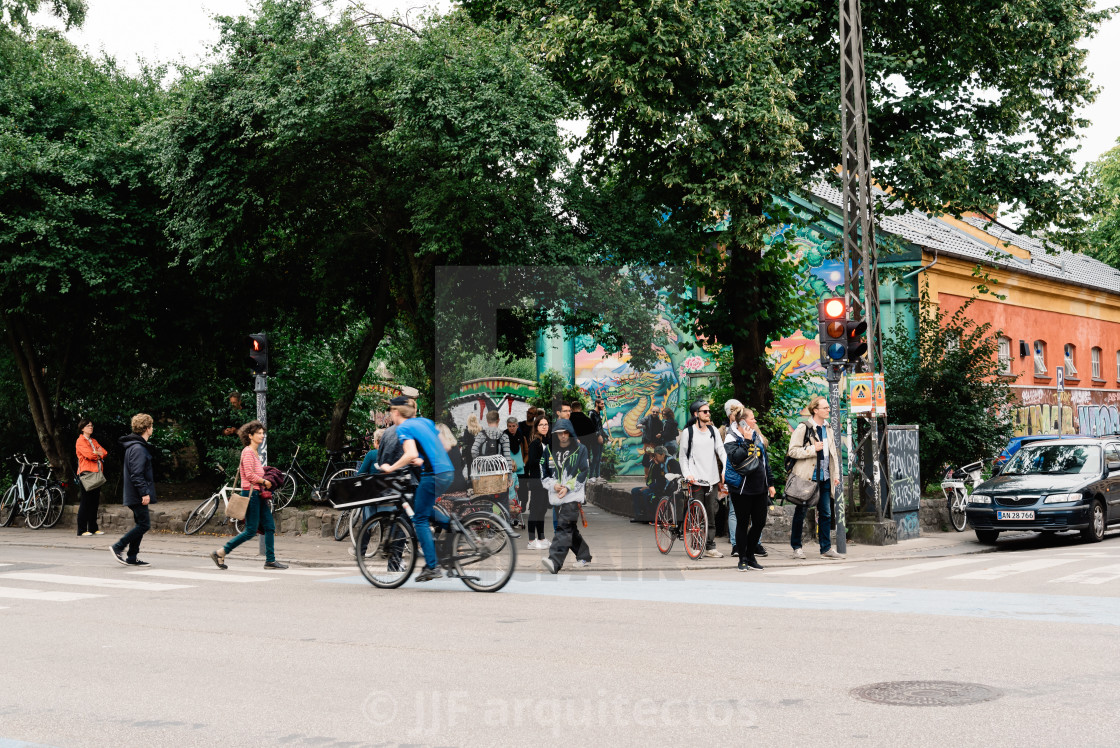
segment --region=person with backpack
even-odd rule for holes
[[[689,408],[695,419],[680,435],[680,453],[679,458],[685,478],[691,482],[699,480],[708,483],[702,500],[708,515],[708,526],[706,555],[720,559],[724,555],[716,549],[716,535],[715,520],[719,505],[718,497],[723,488],[723,473],[727,458],[724,446],[712,421],[709,402],[698,400]]]
[[[754,422],[753,412],[739,405],[731,408],[730,421],[725,438],[727,461],[724,474],[737,523],[736,530],[731,539],[739,558],[738,571],[763,570],[756,556],[770,501],[776,492],[773,475],[763,439]]]
[[[486,426],[476,437],[472,446],[472,476],[479,471],[478,467],[474,465],[474,461],[481,457],[500,455],[505,458],[512,470],[514,465],[510,448],[509,433],[505,430],[500,428],[500,415],[498,410],[489,410],[486,414]],[[508,487],[506,491],[496,494],[490,494],[492,500],[505,508],[507,515],[510,513]]]
[[[845,557],[831,548],[831,499],[833,490],[840,482],[842,464],[828,422],[830,407],[828,400],[821,395],[811,399],[808,408],[810,419],[799,423],[791,436],[787,453],[790,472],[803,480],[816,482],[817,488],[817,511],[818,535],[821,558],[837,560]],[[794,514],[790,541],[796,558],[805,559],[802,547],[802,532],[804,522],[810,503],[798,504]]]

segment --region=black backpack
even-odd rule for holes
[[[481,432],[476,438],[481,438],[482,442],[479,451],[479,456],[487,456],[500,454],[500,441],[501,437],[494,439],[490,438],[485,432]]]

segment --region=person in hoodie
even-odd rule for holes
[[[548,491],[549,503],[556,507],[557,523],[548,556],[541,561],[542,568],[553,574],[559,573],[570,549],[576,555],[576,568],[583,568],[590,564],[592,557],[588,545],[581,535],[578,528],[581,515],[580,508],[585,499],[584,486],[590,471],[587,447],[579,442],[574,428],[568,419],[559,419],[553,428],[552,465],[553,477],[542,479],[542,484]]]
[[[727,458],[724,475],[737,519],[736,536],[733,541],[739,556],[738,571],[763,570],[756,556],[770,501],[775,494],[774,481],[763,437],[757,427],[753,412],[741,405],[731,407],[729,416],[730,422],[725,438]],[[739,473],[734,466],[753,456],[758,458],[755,469],[743,474]]]
[[[154,431],[153,420],[150,415],[141,413],[131,417],[131,433],[119,438],[124,453],[123,504],[132,510],[135,526],[110,547],[114,560],[123,565],[148,566],[147,562],[139,560],[137,556],[142,537],[151,527],[149,505],[156,501],[152,456],[147,443]]]

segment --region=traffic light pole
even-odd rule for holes
[[[836,447],[836,455],[843,455],[840,437],[840,391],[839,384],[842,372],[842,367],[833,365],[826,368],[826,376],[828,384],[831,419],[830,423],[831,435]],[[841,471],[840,480],[836,482],[837,490],[832,496],[832,522],[837,552],[842,554],[846,553],[846,509],[844,497],[844,484],[843,467],[842,463],[833,467]]]
[[[265,427],[265,438],[261,445],[259,453],[262,464],[267,466],[267,404],[266,400],[267,392],[267,374],[256,374],[255,378],[256,408],[257,418]],[[265,537],[262,533],[259,537],[259,555],[266,555]]]

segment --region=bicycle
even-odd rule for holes
[[[700,560],[705,553],[707,541],[708,517],[703,502],[703,497],[710,484],[700,481],[689,482],[684,477],[668,474],[665,479],[675,482],[675,487],[673,493],[659,502],[655,514],[655,541],[659,551],[663,554],[669,554],[677,537],[684,540],[686,553],[691,560]],[[683,519],[678,522],[676,506],[679,500],[683,500],[686,508]]]
[[[411,519],[414,513],[411,506],[415,490],[409,471],[362,476],[360,480],[337,485],[331,493],[330,500],[334,508],[356,510],[368,505],[376,505],[378,512],[363,524],[356,535],[360,539],[368,536],[368,552],[355,554],[358,567],[365,579],[379,589],[396,589],[407,581],[415,568],[417,557],[417,539]],[[441,526],[436,542],[439,564],[451,578],[458,578],[470,589],[481,592],[496,592],[507,584],[516,566],[517,553],[515,539],[519,537],[500,516],[491,512],[475,511],[460,518],[457,511],[434,520]]]
[[[951,523],[956,531],[963,532],[967,526],[967,509],[969,496],[982,481],[983,460],[979,460],[954,470],[950,468],[940,486],[946,498],[949,510]],[[971,483],[971,489],[966,483]]]
[[[194,508],[188,516],[184,525],[184,534],[189,535],[197,533],[206,525],[216,512],[220,500],[223,504],[223,508],[228,510],[229,497],[235,491],[240,491],[239,470],[229,482]],[[245,524],[244,520],[231,519],[227,516],[224,522],[232,524],[236,534],[240,534],[244,530]],[[216,469],[221,473],[226,474],[225,469],[219,464]]]
[[[352,445],[345,445],[342,449],[327,452],[327,463],[322,477],[315,488],[311,490],[310,499],[317,504],[327,501],[327,493],[331,483],[341,477],[351,477],[357,475],[357,469],[354,463],[337,461],[345,452],[354,450]],[[284,472],[285,480],[279,488],[273,491],[273,512],[277,511],[289,505],[298,491],[298,479],[315,486],[315,480],[298,464],[298,446],[290,464]]]
[[[42,463],[31,463],[25,454],[18,454],[11,457],[19,466],[16,480],[0,500],[0,526],[11,526],[17,514],[23,514],[26,526],[33,530],[44,526],[51,527],[61,518],[64,496],[60,483],[51,479],[51,471],[48,466],[45,476],[39,469]]]

